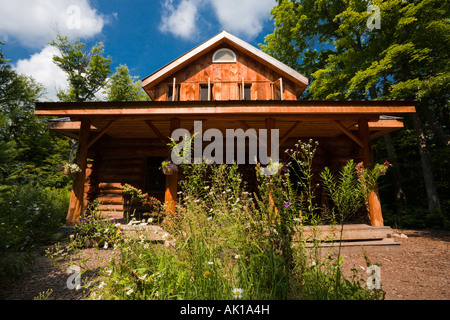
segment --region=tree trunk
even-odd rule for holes
[[[448,134],[443,130],[443,125],[439,124],[436,118],[433,114],[431,110],[429,109],[428,104],[424,103],[422,106],[423,110],[422,114],[425,116],[426,121],[428,121],[432,130],[437,137],[441,144],[446,146],[450,146],[450,138]]]
[[[432,213],[436,211],[441,212],[441,208],[434,177],[428,151],[426,144],[426,139],[423,130],[422,126],[421,121],[417,114],[413,114],[412,117],[414,129],[419,133],[419,152],[421,160],[423,173],[427,195],[428,205],[428,210]]]
[[[388,134],[383,136],[385,143],[389,159],[393,165],[393,169],[395,186],[396,191],[395,198],[397,207],[399,212],[404,212],[407,202],[406,196],[403,190],[402,185],[403,177],[400,170],[399,165],[398,167],[397,157],[391,135]]]

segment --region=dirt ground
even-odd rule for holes
[[[374,263],[381,264],[380,272],[382,287],[386,293],[385,300],[450,300],[450,235],[450,231],[422,230],[394,230],[395,235],[395,241],[401,243],[395,250],[367,250],[368,258]],[[26,274],[23,280],[5,288],[0,288],[0,300],[31,300],[36,297],[42,292],[52,289],[53,291],[47,300],[78,300],[83,298],[83,292],[67,288],[66,281],[70,275],[65,272],[67,264],[52,265],[50,260],[45,255],[37,258],[34,270]],[[112,249],[85,249],[79,259],[90,257],[87,266],[93,268],[107,264],[109,256],[113,254]],[[367,267],[362,251],[353,249],[343,252],[344,262],[343,269],[348,270],[355,268],[360,268],[359,274],[364,276],[365,272],[361,267]]]

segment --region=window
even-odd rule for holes
[[[284,100],[283,85],[282,77],[271,84],[272,95],[272,99],[275,100]]]
[[[223,48],[216,51],[213,56],[213,63],[235,63],[236,61],[236,57],[235,53],[231,50],[229,49]]]
[[[180,101],[180,91],[181,85],[179,84],[177,85],[175,85],[175,100],[173,100],[173,85],[169,85],[168,90],[167,97],[167,101]]]
[[[213,84],[207,85],[209,84],[201,84],[200,87],[200,100],[205,101],[213,100]],[[209,86],[210,90],[208,92],[208,88]]]
[[[250,84],[244,84],[244,88],[242,91],[242,84],[238,84],[239,96],[239,100],[251,100],[251,89],[252,85]]]

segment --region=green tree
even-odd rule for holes
[[[77,102],[84,101],[91,101],[95,100],[95,95],[105,84],[110,73],[111,58],[104,56],[104,47],[102,43],[98,43],[93,46],[91,50],[87,50],[86,45],[78,39],[71,43],[67,37],[57,34],[57,40],[49,43],[59,49],[60,55],[54,56],[53,61],[58,66],[67,74],[69,84],[69,88],[67,92],[61,91],[57,94],[58,98],[62,101],[73,101]]]
[[[132,77],[129,73],[129,68],[125,65],[121,65],[116,68],[116,72],[111,76],[108,82],[105,87],[104,93],[106,94],[106,100],[111,101],[148,101],[149,99],[148,95],[142,90],[141,85],[141,81],[139,81],[137,76]]]
[[[34,103],[42,97],[43,87],[32,79],[20,74],[13,70],[9,62],[0,50],[0,159],[0,182],[3,186],[10,185],[25,184],[33,182],[45,186],[55,186],[62,187],[68,184],[68,180],[63,174],[58,172],[57,167],[62,161],[61,156],[68,149],[68,143],[66,139],[48,131],[47,126],[47,120],[34,115]]]
[[[448,17],[450,2],[437,0],[408,1],[400,0],[375,0],[370,3],[360,0],[315,1],[311,0],[279,0],[277,5],[272,11],[275,27],[274,32],[266,37],[265,44],[260,47],[268,53],[287,63],[311,78],[311,84],[305,97],[316,99],[418,99],[417,106],[418,112],[405,120],[406,128],[403,132],[386,137],[382,145],[392,157],[407,159],[423,169],[422,182],[416,185],[423,185],[427,195],[428,211],[433,212],[443,212],[437,190],[440,185],[442,195],[448,194],[448,179],[441,180],[441,173],[448,177],[449,173],[435,155],[439,154],[441,159],[448,155],[448,127],[450,52],[450,26]],[[400,170],[395,169],[397,200],[406,199]],[[417,158],[410,148],[409,141],[414,141],[419,154],[419,161],[397,155],[397,150]],[[379,9],[378,26],[371,24],[374,13],[371,9]],[[433,170],[438,170],[439,174],[437,182]],[[419,193],[411,188],[409,193]],[[444,197],[444,202],[448,204],[448,197]],[[405,160],[399,165],[408,165]]]

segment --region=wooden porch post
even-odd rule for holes
[[[275,127],[275,119],[273,118],[266,118],[265,121],[265,127],[267,130],[267,147],[266,145],[267,150],[267,154],[271,153],[271,142],[272,144],[271,135],[271,130],[276,128]],[[269,195],[269,205],[272,209],[274,206],[274,211],[275,215],[278,215],[278,211],[276,207],[273,199],[272,192],[270,192]],[[271,187],[270,185],[270,189],[272,190]],[[272,156],[272,154],[269,155]]]
[[[175,213],[175,208],[177,196],[178,177],[178,173],[176,171],[174,174],[166,176],[165,203],[168,209],[174,213]],[[179,128],[180,128],[180,119],[176,118],[171,118],[170,121],[170,135],[175,130]],[[169,151],[169,159],[170,157],[170,149]]]
[[[368,168],[373,165],[373,156],[370,143],[370,136],[368,124],[368,119],[360,119],[358,122],[359,131],[362,142],[363,142],[362,151],[364,167]],[[374,190],[370,192],[368,201],[371,226],[384,226],[383,220],[380,199],[379,200],[378,186],[376,186]]]
[[[84,209],[84,188],[86,176],[88,146],[90,133],[90,127],[91,123],[90,119],[82,119],[81,124],[78,142],[79,142],[78,153],[77,151],[76,162],[81,170],[81,172],[77,173],[74,180],[73,185],[66,222],[67,225],[72,225],[79,221]]]

